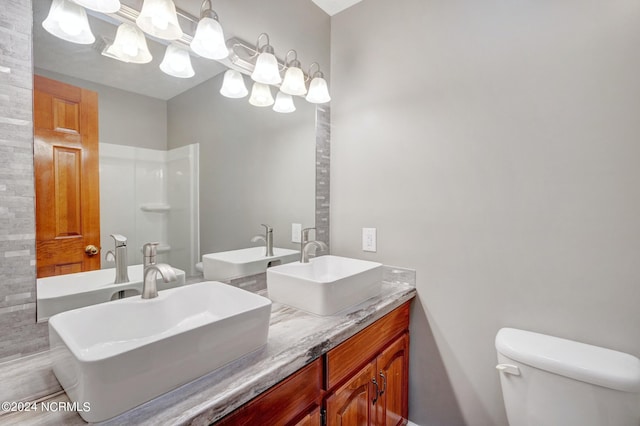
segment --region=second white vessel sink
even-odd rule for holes
[[[57,313],[110,301],[118,297],[118,293],[124,292],[126,296],[133,294],[141,294],[143,281],[143,264],[128,266],[129,283],[114,284],[116,274],[114,268],[97,270],[56,276],[37,279],[37,322],[42,322]],[[157,280],[157,289],[162,290],[185,285],[185,271],[173,268],[176,274],[177,280],[166,284],[161,278]]]
[[[262,246],[248,248],[208,254],[203,255],[203,268],[204,278],[208,280],[227,280],[256,274],[263,273],[270,267],[299,260],[300,252],[295,250],[280,248],[273,248],[274,256],[265,256],[265,247]]]
[[[329,255],[312,258],[309,263],[296,262],[267,269],[267,281],[269,299],[318,315],[331,315],[362,302],[380,293],[382,281],[382,263]]]
[[[78,309],[53,316],[49,321],[49,335],[54,373],[69,397],[79,408],[89,401],[91,410],[78,412],[87,422],[97,422],[106,420],[206,374],[266,344],[272,303],[269,299],[226,284],[215,282],[203,282],[158,292],[159,296],[152,299],[134,297]]]

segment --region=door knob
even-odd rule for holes
[[[85,254],[86,252],[89,256],[93,256],[97,254],[98,254],[99,250],[96,246],[92,245],[87,245],[85,248]]]

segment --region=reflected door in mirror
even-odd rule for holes
[[[35,75],[34,84],[34,162],[36,194],[36,245],[37,276],[42,277],[100,269],[100,235],[98,145],[98,100],[97,93]]]

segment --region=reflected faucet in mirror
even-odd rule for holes
[[[309,263],[309,253],[312,248],[317,252],[318,248],[323,251],[328,251],[328,246],[324,242],[317,240],[310,240],[308,235],[310,230],[315,230],[315,228],[306,228],[302,230],[301,245],[301,252],[300,263]]]
[[[105,256],[105,260],[115,262],[115,271],[116,275],[114,284],[126,283],[129,282],[127,259],[127,239],[125,236],[118,234],[111,234],[110,236],[114,239],[115,249],[107,252]]]
[[[251,238],[251,242],[264,241],[265,243],[265,257],[274,257],[273,246],[273,228],[270,226],[265,224],[261,224],[261,226],[265,227],[265,235],[257,235]]]

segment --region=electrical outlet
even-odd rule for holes
[[[296,243],[300,243],[301,241],[301,237],[302,225],[298,223],[292,223],[291,234],[291,242]]]
[[[377,252],[377,233],[376,228],[362,228],[362,250],[369,252]]]

